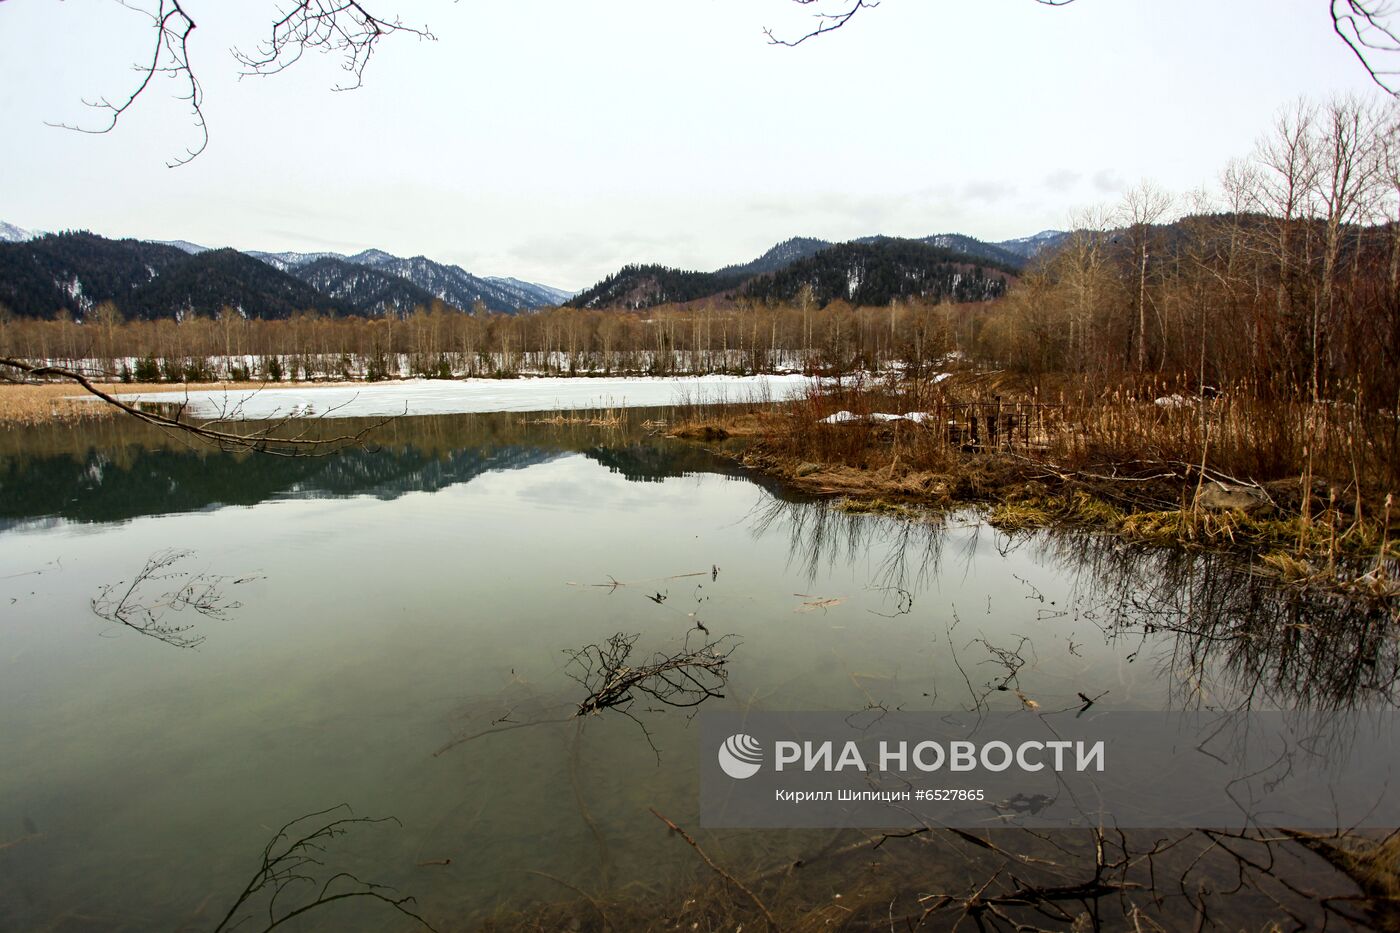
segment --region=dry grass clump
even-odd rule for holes
[[[1109,531],[1136,543],[1224,548],[1262,555],[1260,569],[1293,584],[1324,584],[1386,595],[1395,593],[1398,561],[1388,490],[1400,480],[1400,458],[1380,414],[1341,404],[1270,398],[1245,383],[1206,398],[1187,395],[1180,385],[1148,381],[1103,390],[1063,380],[1050,401],[1039,389],[1003,376],[962,372],[933,379],[862,377],[832,381],[785,405],[746,414],[742,434],[721,418],[676,430],[675,437],[748,437],[743,462],[813,494],[841,496],[842,511],[898,511],[909,505],[981,504],[993,526],[1012,532],[1075,523]],[[919,420],[880,418],[912,412],[924,413]],[[834,424],[825,420],[835,412],[849,412]],[[1231,495],[1244,499],[1245,507],[1231,507]]]
[[[547,417],[531,419],[525,423],[533,425],[607,427],[619,427],[623,421],[622,409],[610,408],[599,411],[555,411]]]
[[[40,385],[12,384],[0,386],[0,423],[15,425],[34,425],[52,422],[68,422],[104,416],[115,411],[108,406],[92,403],[81,392],[68,385]]]
[[[51,383],[0,383],[0,424],[34,425],[52,422],[68,422],[98,418],[108,418],[121,412],[88,395],[80,387],[64,382]],[[204,391],[245,390],[266,387],[266,383],[225,383],[171,384],[119,383],[107,387],[115,394],[162,393],[181,395],[188,391]]]

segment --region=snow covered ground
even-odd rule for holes
[[[553,377],[511,379],[417,380],[336,386],[290,385],[243,391],[191,392],[188,413],[198,417],[234,417],[253,421],[291,416],[378,417],[408,415],[569,410],[731,402],[770,398],[780,400],[802,394],[813,380],[800,375],[718,376],[692,377],[575,378]],[[185,399],[180,392],[119,395],[123,400],[177,403]]]

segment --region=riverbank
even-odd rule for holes
[[[0,425],[25,425],[109,418],[123,413],[85,393],[80,387],[68,382],[46,383],[0,383]],[[122,394],[137,393],[148,395],[181,396],[187,393],[210,393],[230,391],[254,391],[265,384],[252,382],[223,383],[172,384],[166,383],[119,383],[103,384],[104,390]]]
[[[965,374],[933,385],[868,384],[828,387],[784,408],[733,413],[677,426],[673,436],[715,446],[753,470],[809,494],[831,498],[842,511],[907,514],[976,506],[991,525],[1011,534],[1052,527],[1080,527],[1115,535],[1129,543],[1226,550],[1248,559],[1257,571],[1291,585],[1321,587],[1400,603],[1400,512],[1389,489],[1394,465],[1360,447],[1367,430],[1356,413],[1237,397],[1208,399],[1167,391],[1101,393],[1089,399],[1021,391],[1008,381]]]

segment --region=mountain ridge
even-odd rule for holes
[[[114,301],[127,317],[175,317],[233,307],[246,316],[283,317],[302,309],[363,316],[400,315],[437,304],[464,311],[516,312],[565,304],[590,308],[641,308],[713,298],[791,299],[795,279],[784,271],[799,265],[823,303],[835,299],[874,301],[911,295],[995,297],[1034,258],[1069,236],[1055,229],[1012,240],[988,242],[961,234],[937,234],[920,238],[869,236],[842,243],[798,235],[776,244],[755,259],[706,272],[633,262],[580,293],[504,276],[477,276],[458,266],[419,256],[404,258],[374,247],[355,253],[213,249],[185,240],[108,239],[82,230],[42,235],[0,221],[0,302],[24,317],[47,317],[60,310],[82,318],[102,301]],[[173,280],[162,284],[156,280],[173,272]]]
[[[837,298],[874,304],[916,295],[932,299],[983,300],[1003,294],[1008,276],[1015,277],[1038,253],[1054,247],[1067,233],[1047,231],[1009,244],[1022,244],[1020,251],[999,243],[988,243],[960,234],[940,234],[916,239],[874,235],[836,244],[813,237],[789,237],[748,263],[729,265],[709,273],[654,264],[630,263],[572,298],[569,305],[582,308],[645,308],[668,303],[683,303],[707,298],[775,300],[791,300],[802,283],[810,285],[822,305]],[[811,281],[795,283],[787,271],[800,266]],[[985,275],[985,266],[1003,275]],[[847,280],[844,289],[838,287],[841,276]]]

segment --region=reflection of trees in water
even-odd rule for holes
[[[1133,547],[1109,537],[1077,533],[1050,533],[1035,538],[1037,556],[1063,567],[1075,580],[1077,599],[1103,608],[1101,626],[1108,636],[1128,638],[1163,635],[1173,638],[1165,661],[1182,700],[1193,705],[1333,709],[1396,705],[1396,680],[1400,673],[1400,642],[1397,638],[1397,608],[1394,602],[1281,586],[1272,578],[1251,573],[1235,558],[1220,554]]]
[[[1037,561],[1055,567],[1071,584],[1072,614],[1099,627],[1107,638],[1132,653],[1151,643],[1179,700],[1193,705],[1333,709],[1396,705],[1400,662],[1400,614],[1394,601],[1352,598],[1280,585],[1271,578],[1250,573],[1238,558],[1220,554],[1130,545],[1114,537],[1064,529],[1008,538],[994,531],[1003,554],[1024,547]],[[939,573],[949,529],[958,516],[933,515],[922,521],[842,512],[825,503],[772,502],[755,514],[754,533],[787,533],[792,562],[814,578],[820,571],[873,557],[878,561],[872,587],[900,588],[915,600]],[[971,560],[980,529],[967,535],[961,560]]]
[[[742,471],[730,461],[695,446],[649,436],[644,422],[658,414],[654,409],[625,413],[614,426],[600,427],[578,422],[542,423],[538,417],[513,414],[428,416],[397,419],[376,429],[373,443],[314,458],[275,458],[186,446],[158,431],[134,424],[46,425],[18,431],[0,443],[0,527],[47,516],[82,522],[112,522],[153,514],[195,511],[225,505],[252,505],[275,498],[312,498],[370,495],[389,500],[410,492],[430,492],[469,482],[486,473],[527,467],[578,451],[636,482],[705,472],[737,475]],[[363,419],[344,419],[337,431],[359,431]]]
[[[832,507],[829,502],[793,502],[774,500],[755,510],[752,529],[754,536],[785,531],[788,538],[790,565],[800,566],[809,579],[815,579],[823,570],[845,565],[866,557],[875,547],[883,550],[872,586],[917,594],[936,576],[942,559],[947,527],[952,518],[944,513],[931,513],[917,521],[862,514],[851,514]]]
[[[750,471],[734,460],[717,454],[704,447],[689,443],[681,443],[661,437],[651,437],[587,447],[583,452],[588,458],[608,467],[610,471],[634,482],[662,482],[668,479],[703,474],[713,474],[748,481],[765,489],[777,499],[791,501],[809,501],[810,497],[794,493],[781,483],[762,474]]]

